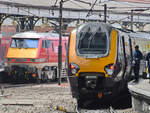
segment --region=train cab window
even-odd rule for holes
[[[107,37],[105,32],[101,32],[97,31],[98,32],[83,32],[81,33],[79,39],[80,37],[79,41],[79,45],[78,48],[80,53],[82,54],[87,53],[95,53],[99,54],[100,53],[105,54],[107,50]]]
[[[38,48],[38,39],[28,39],[16,38],[18,39],[14,38],[11,40],[11,44],[10,47],[15,48]]]
[[[10,47],[15,48],[17,46],[14,39],[13,40],[12,38]]]
[[[101,48],[105,50],[106,48],[106,34],[104,33],[96,33],[94,38],[91,42],[91,46],[90,44],[91,48],[97,48],[97,49]],[[100,37],[102,38],[99,38]]]
[[[38,39],[25,39],[24,42],[24,48],[38,48]]]
[[[15,48],[23,48],[23,47],[24,43],[23,45],[24,41],[23,39],[13,39],[12,38],[10,47]]]
[[[79,48],[88,48],[88,41],[91,35],[92,34],[87,32],[85,33],[81,33],[80,36],[81,38],[79,44]],[[83,37],[83,35],[84,35],[84,36]]]

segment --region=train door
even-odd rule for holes
[[[117,68],[114,70],[117,70],[116,73],[115,82],[116,80],[119,84],[118,87],[118,91],[120,92],[127,89],[127,83],[125,79],[126,77],[126,72],[128,63],[127,62],[127,54],[128,54],[126,50],[127,50],[126,43],[127,40],[124,38],[126,38],[124,33],[120,32],[119,31],[118,42],[118,48],[117,55],[116,64],[115,68]]]
[[[56,39],[52,41],[52,46],[53,52],[52,56],[53,62],[57,63],[58,61],[58,49],[59,41],[60,40]]]
[[[130,54],[129,63],[130,63],[128,67],[129,67],[129,73],[128,76],[129,74],[128,79],[129,81],[131,78],[133,68],[132,64],[133,60],[133,55],[132,42],[131,37],[129,37],[129,48]]]
[[[46,60],[43,61],[48,62],[49,60],[49,55],[48,46],[48,42],[45,38],[43,41],[42,39],[42,48],[41,46],[40,56]]]
[[[126,33],[122,33],[124,34],[121,36],[123,51],[123,56],[124,62],[123,66],[124,64],[123,73],[122,79],[126,82],[129,80],[132,72],[132,55],[133,57],[132,52],[132,43],[130,38]]]
[[[132,58],[132,51],[131,40],[127,34],[123,32],[122,33],[121,31],[119,36],[121,36],[117,39],[119,39],[118,42],[118,51],[117,64],[119,64],[118,68],[119,67],[120,67],[119,70],[118,76],[121,80],[125,80],[126,81],[130,75],[132,67],[131,68]]]
[[[50,46],[51,48],[51,42],[52,44],[51,40],[46,39],[45,41],[46,45],[46,52],[47,62],[51,61],[50,60],[50,55],[52,51],[51,52]]]
[[[55,41],[53,40],[48,40],[50,41],[49,44],[50,42],[49,49],[49,62],[52,62],[50,63],[55,62],[55,52],[54,47]]]
[[[122,64],[122,78],[124,78],[126,70],[127,64],[126,52],[125,49],[126,51],[125,46],[125,38],[123,34],[120,38],[120,44],[121,50]]]
[[[126,67],[126,72],[124,78],[125,81],[129,81],[131,79],[132,67],[132,61],[133,57],[132,53],[133,55],[132,50],[132,44],[131,39],[127,34],[125,37],[125,44],[126,58],[127,63],[126,61],[127,64]]]
[[[45,40],[42,40],[42,46],[40,52],[40,56],[41,58],[45,57]]]

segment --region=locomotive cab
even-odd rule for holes
[[[28,57],[29,58],[28,61],[31,60],[31,62],[33,57],[33,59],[37,58],[39,39],[34,39],[30,38],[32,39],[18,38],[12,38],[10,44],[10,45],[7,52],[7,56],[6,56],[8,61],[9,61],[13,60],[9,58],[17,58],[15,59],[20,58],[26,58],[25,61]]]
[[[58,49],[58,34],[48,33],[40,33],[30,32],[26,32],[24,33],[20,33],[13,36],[12,37],[9,47],[6,54],[6,70],[8,74],[12,80],[20,79],[27,80],[33,79],[37,80],[37,82],[43,81],[47,81],[51,80],[54,81],[57,79],[57,75]],[[64,44],[65,42],[66,44],[66,39],[63,39],[62,42]],[[64,46],[63,44],[63,52],[64,51],[65,52]],[[65,55],[63,53],[63,61],[64,59]]]

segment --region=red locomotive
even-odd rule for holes
[[[58,57],[58,51],[59,39],[59,35],[55,33],[43,33],[29,32],[25,32],[23,33],[19,33],[12,36],[10,41],[8,49],[6,53],[6,63],[5,61],[6,68],[5,70],[8,74],[12,80],[30,80],[34,79],[38,81],[39,83],[42,79],[42,81],[53,80],[53,81],[57,79],[57,75]],[[65,61],[66,49],[67,45],[68,37],[62,37],[62,62],[63,66]]]

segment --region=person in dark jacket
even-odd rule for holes
[[[139,81],[139,75],[140,65],[140,61],[143,57],[143,56],[140,50],[139,51],[139,46],[137,45],[136,44],[134,54],[133,54],[134,68],[135,82],[137,82]]]
[[[148,74],[149,76],[147,77],[150,77],[150,52],[148,52],[146,56],[147,65],[148,69]]]

